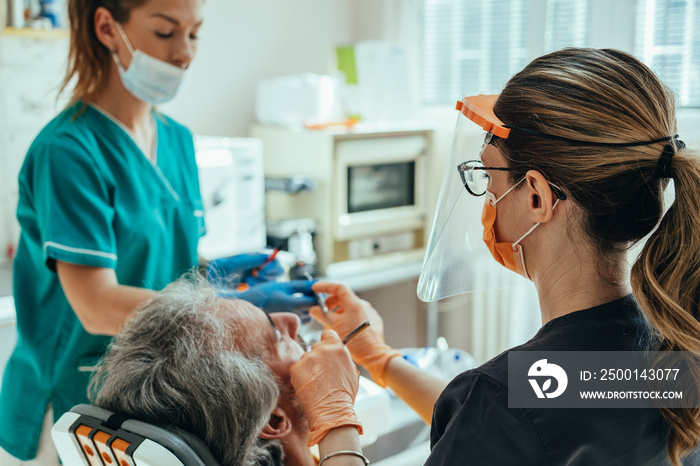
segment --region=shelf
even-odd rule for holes
[[[41,39],[50,39],[67,38],[69,37],[69,33],[68,29],[61,28],[49,29],[18,28],[8,26],[2,28],[2,36],[13,36],[34,38]]]
[[[341,283],[357,292],[366,291],[389,286],[394,284],[417,279],[422,268],[424,248],[407,251],[399,251],[370,257],[331,264],[327,267],[326,276],[319,279]]]

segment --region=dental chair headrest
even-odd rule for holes
[[[166,429],[143,422],[123,417],[105,409],[90,405],[81,404],[74,407],[67,413],[63,414],[53,427],[51,434],[63,465],[106,466],[220,466],[204,443],[191,433],[175,428]]]

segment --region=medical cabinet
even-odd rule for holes
[[[270,126],[254,126],[251,135],[263,141],[265,177],[307,176],[316,181],[316,190],[292,194],[269,191],[266,197],[267,222],[298,218],[310,218],[316,221],[315,246],[318,257],[318,271],[329,277],[349,275],[423,259],[426,236],[426,171],[432,143],[432,130],[422,127],[390,126],[380,127],[359,125],[352,129],[297,130]]]

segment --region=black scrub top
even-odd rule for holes
[[[544,409],[508,408],[508,358],[505,352],[479,367],[460,374],[448,385],[435,404],[431,432],[431,454],[425,465],[670,465],[667,453],[668,425],[658,409]],[[546,323],[530,341],[511,350],[520,351],[632,351],[649,349],[650,333],[636,300],[631,295],[599,306],[558,317]]]

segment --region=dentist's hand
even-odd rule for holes
[[[280,277],[285,272],[279,261],[275,259],[263,266],[270,256],[264,253],[247,253],[224,258],[216,259],[210,262],[207,267],[207,278],[210,283],[225,287],[234,279],[238,283],[245,283],[252,286],[259,283],[273,281]]]
[[[400,351],[393,349],[385,343],[383,333],[383,321],[375,309],[366,301],[359,298],[351,291],[343,285],[324,282],[318,282],[313,285],[313,290],[319,293],[327,294],[326,305],[329,310],[327,318],[319,306],[312,307],[308,313],[327,328],[331,328],[343,337],[365,320],[370,320],[371,326],[347,345],[354,361],[367,369],[375,382],[385,388],[387,384],[385,376],[386,367],[390,359],[401,355]]]
[[[313,281],[301,280],[294,280],[287,282],[268,282],[257,284],[244,291],[220,291],[219,296],[225,298],[242,299],[264,310],[269,313],[280,312],[292,312],[298,315],[318,303],[312,290]]]
[[[354,410],[354,404],[359,388],[359,373],[338,335],[333,330],[324,330],[320,341],[312,346],[311,351],[303,355],[300,360],[290,367],[291,383],[309,421],[308,447],[318,444],[331,429],[343,426],[355,426],[362,435],[362,426]]]

